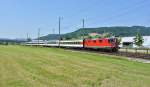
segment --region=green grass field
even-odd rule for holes
[[[150,64],[146,64],[127,60],[123,58],[119,57],[114,57],[95,54],[91,54],[75,52],[71,52],[56,48],[39,48],[33,47],[13,46],[0,46],[0,87],[150,87]]]

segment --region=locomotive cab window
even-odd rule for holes
[[[93,40],[94,43],[96,43],[96,40]]]
[[[77,44],[80,44],[80,42],[77,42]]]
[[[109,43],[113,43],[114,41],[114,39],[109,39],[108,41]]]
[[[99,40],[100,43],[104,42],[102,41],[104,40]]]

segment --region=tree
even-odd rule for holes
[[[122,39],[119,35],[119,37],[117,37],[118,43],[120,46]]]
[[[33,40],[31,38],[27,38],[27,42],[29,42]]]
[[[92,36],[88,36],[89,39],[92,39]]]
[[[144,40],[140,33],[137,33],[134,39],[135,46],[136,44],[138,47],[142,46],[142,45],[144,42]]]
[[[101,36],[99,35],[97,35],[93,38],[101,38]]]
[[[109,38],[113,36],[111,33],[103,33],[102,37],[107,38]]]

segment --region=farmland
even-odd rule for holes
[[[94,54],[90,53],[91,54],[77,52],[67,51],[63,49],[53,48],[39,48],[35,47],[13,46],[0,46],[0,87],[149,87],[150,85],[150,64],[146,64],[138,62],[132,61],[130,61],[124,58],[120,57],[111,56]]]

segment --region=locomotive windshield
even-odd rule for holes
[[[108,40],[109,43],[111,43],[115,42],[115,40],[111,38],[111,39]]]

